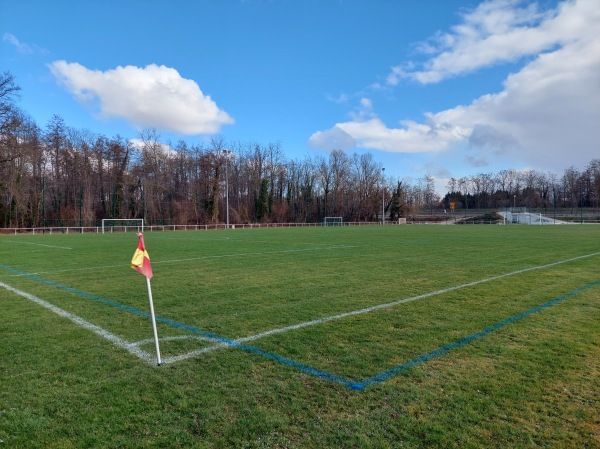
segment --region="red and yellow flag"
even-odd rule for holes
[[[149,279],[153,277],[152,269],[148,253],[145,248],[144,243],[143,234],[138,233],[138,244],[135,252],[132,259],[131,263],[131,267]]]

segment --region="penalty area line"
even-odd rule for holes
[[[599,255],[599,252],[547,264],[523,269],[459,285],[446,288],[416,296],[410,297],[361,309],[330,316],[324,317],[285,327],[273,329],[253,335],[233,340],[238,343],[243,343],[259,339],[273,335],[325,323],[331,321],[368,313],[427,298],[447,293],[469,287],[513,276],[531,271],[547,268],[574,261]]]
[[[584,291],[600,285],[600,279],[597,279],[538,306],[511,316],[481,330],[456,341],[414,358],[405,363],[393,367],[361,381],[353,383],[349,388],[356,390],[362,390],[373,385],[379,384],[409,369],[423,364],[443,356],[452,350],[460,348],[504,327],[515,322],[528,317],[533,314],[540,312]]]
[[[218,339],[214,339],[218,344],[190,351],[170,358],[166,363],[180,362],[215,350],[231,347],[236,345],[240,345],[274,335],[325,323],[336,320],[369,313],[382,309],[391,308],[403,304],[447,293],[469,287],[505,278],[532,271],[539,270],[587,258],[600,255],[600,252],[597,252],[568,259],[534,267],[530,267],[459,285],[387,303],[380,304],[370,307],[308,321],[289,326],[273,329],[249,336],[233,339],[225,343],[219,343]]]
[[[203,260],[241,257],[254,256],[259,256],[281,254],[300,253],[329,250],[355,248],[357,246],[351,245],[334,245],[332,246],[327,246],[315,248],[293,249],[259,252],[237,253],[233,253],[218,255],[211,255],[195,257],[191,258],[167,260],[152,262],[153,265],[158,264],[169,264]]]
[[[93,324],[78,316],[56,306],[36,296],[18,289],[0,281],[0,287],[1,287],[38,305],[43,307],[52,312],[60,316],[69,320],[79,326],[94,333],[107,340],[113,344],[125,350],[148,363],[154,366],[156,361],[154,355],[140,349],[138,345],[134,343],[130,343],[113,334],[105,329]]]
[[[7,240],[4,242],[10,243],[40,246],[48,248],[61,249],[71,250],[74,248],[68,247],[57,246],[51,245],[42,244],[38,243],[26,242],[17,241]]]

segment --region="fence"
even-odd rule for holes
[[[102,226],[90,227],[67,226],[69,227],[48,227],[26,228],[0,228],[0,234],[58,234],[81,233],[102,233]],[[144,225],[144,232],[170,231],[190,231],[213,230],[223,230],[227,229],[227,225],[223,223],[200,225]],[[321,227],[324,223],[251,223],[249,224],[230,224],[229,229],[285,228],[302,227]],[[140,226],[133,226],[112,226],[105,230],[105,233],[118,232],[137,232]],[[381,225],[381,222],[345,222],[343,225],[359,226],[370,225]],[[386,222],[386,225],[398,223]]]
[[[20,228],[0,228],[0,234],[9,234],[13,235],[24,234],[45,234],[102,233],[102,226],[88,227],[82,227],[74,226],[60,227],[56,226],[54,227]],[[144,226],[144,232],[185,231],[196,231],[223,230],[227,229],[226,223],[216,223],[218,224],[198,225],[156,225]],[[257,223],[237,224],[229,224],[229,229],[233,230],[242,229],[281,228],[314,227],[321,227],[324,223]],[[450,219],[430,221],[426,220],[413,220],[409,217],[406,221],[385,221],[386,226],[395,226],[407,224],[442,225],[451,225],[458,222],[456,219]],[[138,232],[139,226],[114,226],[104,231],[108,233],[117,232]],[[344,226],[380,226],[383,224],[380,222],[345,222],[341,224]],[[497,221],[486,221],[471,219],[462,219],[460,224],[498,224]],[[572,225],[583,224],[600,224],[600,220],[572,221],[568,223]]]

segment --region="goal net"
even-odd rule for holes
[[[324,226],[342,226],[343,222],[342,217],[325,217],[323,223]]]
[[[144,224],[144,219],[102,219],[102,233],[109,232],[126,232],[130,231],[139,232],[143,232]]]

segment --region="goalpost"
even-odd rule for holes
[[[326,226],[341,226],[343,225],[343,221],[342,217],[324,217],[323,225]]]
[[[129,230],[133,230],[136,232],[143,232],[144,226],[144,219],[102,219],[102,231],[103,235],[106,231],[104,230],[112,232],[117,231],[122,231],[126,232]]]

